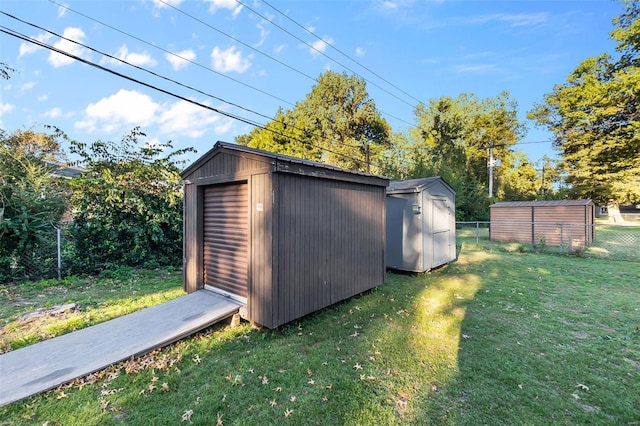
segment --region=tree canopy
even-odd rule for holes
[[[76,141],[70,141],[72,153],[80,157],[80,162],[86,171],[81,176],[70,181],[73,190],[71,201],[75,214],[71,230],[74,240],[74,260],[79,271],[88,272],[121,265],[136,266],[154,264],[177,264],[181,263],[182,237],[182,186],[176,157],[191,149],[172,151],[171,142],[149,146],[140,144],[140,138],[146,136],[136,127],[119,142],[98,141],[88,144]]]
[[[492,145],[494,157],[501,160],[501,165],[495,169],[495,199],[521,199],[535,197],[537,173],[522,153],[515,155],[512,146],[524,135],[524,128],[517,118],[517,105],[505,91],[497,96],[481,99],[471,94],[463,94],[455,98],[445,96],[431,101],[428,105],[420,105],[415,109],[416,125],[409,129],[408,135],[394,135],[394,148],[386,152],[382,160],[385,173],[395,178],[406,179],[437,175],[441,176],[453,186],[457,193],[457,213],[460,220],[477,220],[487,217],[489,200],[487,189],[489,177],[487,163],[489,159],[488,148]]]
[[[293,109],[285,111],[279,110],[274,120],[270,122],[262,129],[256,129],[248,135],[243,135],[236,138],[237,143],[274,152],[320,161],[353,170],[367,171],[367,162],[376,164],[381,152],[390,145],[391,128],[380,115],[366,89],[366,82],[361,78],[331,71],[327,71],[318,78],[317,83],[302,101],[297,102]]]
[[[575,197],[591,198],[597,203],[617,205],[640,202],[640,22],[640,2],[636,0],[623,1],[626,10],[614,20],[614,28],[610,35],[617,43],[617,55],[605,53],[597,57],[587,58],[576,67],[564,84],[556,85],[528,115],[539,124],[547,128],[554,133],[554,142],[563,159],[562,166],[567,174],[567,182],[571,185],[570,192]]]

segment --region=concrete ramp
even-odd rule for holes
[[[209,291],[203,290],[93,326],[0,355],[0,406],[4,405],[53,388],[136,355],[142,354],[174,342],[216,323],[238,312],[240,307],[238,303]]]

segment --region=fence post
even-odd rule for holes
[[[479,223],[480,222],[476,221],[476,244],[479,245]]]
[[[61,279],[61,271],[62,267],[61,256],[61,229],[56,227],[57,235],[57,263],[58,281],[62,280]]]
[[[559,224],[558,224],[560,228],[560,253],[564,253],[564,248],[563,231],[563,224],[561,223]]]

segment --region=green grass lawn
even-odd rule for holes
[[[639,424],[640,412],[640,263],[502,251],[482,251],[463,248],[458,261],[433,273],[417,275],[389,274],[385,285],[276,330],[259,330],[245,323],[234,329],[224,323],[142,358],[125,362],[56,390],[0,408],[0,424],[22,425],[111,424],[281,425],[504,424]],[[104,292],[90,299],[97,310],[134,294],[115,280],[113,294]],[[4,293],[10,292],[12,302],[36,296],[20,296],[21,289],[3,289],[0,311],[5,328],[15,322]],[[144,286],[145,277],[124,279],[138,281]],[[166,287],[155,291],[164,295]]]
[[[640,261],[640,222],[627,222],[623,225],[615,225],[600,221],[596,224],[595,233],[595,240],[585,249],[580,249],[577,254],[586,257],[593,257],[618,260]],[[525,252],[564,253],[568,253],[568,246],[559,247],[555,246],[535,245],[516,242],[509,243],[489,240],[489,232],[488,223],[484,222],[477,226],[472,223],[467,223],[456,230],[458,244],[474,245],[478,248]]]

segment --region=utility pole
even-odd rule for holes
[[[483,146],[480,148],[487,148],[489,151],[489,159],[487,165],[489,169],[489,188],[488,192],[489,198],[493,198],[493,169],[501,164],[501,160],[494,158],[493,153],[493,148],[498,147],[505,146],[505,144],[495,144],[492,140],[488,146]]]
[[[489,169],[489,198],[493,198],[493,169],[495,165],[495,161],[493,155],[493,141],[491,141],[489,148],[489,161],[488,165]]]

